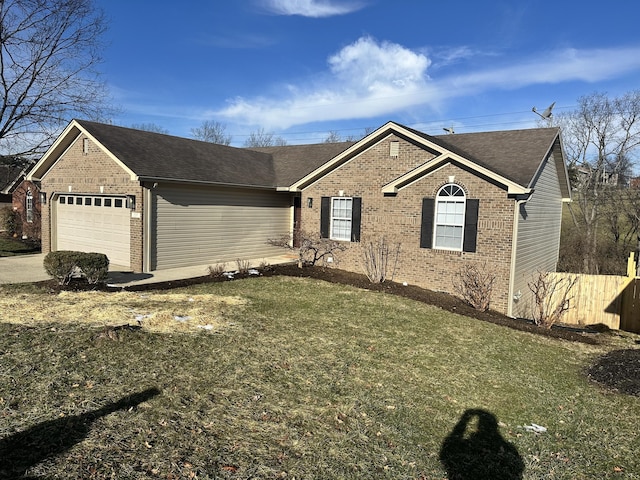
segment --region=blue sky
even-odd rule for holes
[[[597,91],[616,95],[640,88],[640,4],[631,0],[611,0],[603,2],[528,0],[457,1],[431,0],[209,0],[95,0],[110,20],[102,72],[120,112],[112,121],[123,126],[153,122],[175,135],[188,137],[205,119],[224,123],[234,145],[241,146],[250,132],[262,129],[283,138],[290,144],[320,142],[333,130],[344,137],[361,134],[365,128],[376,128],[390,120],[433,134],[443,134],[443,128],[453,127],[457,133],[535,127],[539,117],[530,111],[535,105],[540,111],[556,101],[554,113],[572,110],[578,97]]]

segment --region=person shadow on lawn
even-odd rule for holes
[[[483,479],[502,480],[521,480],[524,469],[524,463],[516,448],[502,437],[498,429],[498,422],[495,416],[487,411],[479,409],[471,409],[466,411],[443,442],[440,453],[440,460],[447,472],[449,480],[479,480]]]
[[[160,390],[156,388],[152,388],[124,397],[99,409],[73,416],[59,418],[40,423],[24,431],[16,433],[0,439],[0,480],[38,478],[25,476],[28,469],[48,458],[61,454],[86,438],[94,421],[119,410],[127,410],[160,394]]]

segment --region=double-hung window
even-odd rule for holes
[[[321,197],[321,222],[320,229],[321,237],[341,241],[356,242],[360,242],[361,218],[362,201],[361,197]]]
[[[449,184],[442,187],[438,192],[436,199],[436,210],[435,221],[434,244],[435,248],[455,250],[462,250],[465,219],[465,206],[466,200],[464,191],[457,185],[453,184]]]
[[[353,199],[349,197],[339,197],[331,199],[331,229],[330,238],[335,240],[350,241],[351,239],[352,223],[352,217]]]

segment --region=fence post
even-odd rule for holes
[[[635,278],[637,276],[636,273],[636,269],[637,267],[635,259],[635,252],[630,252],[629,258],[628,259],[627,272],[627,276],[631,278]]]

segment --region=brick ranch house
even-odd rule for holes
[[[431,136],[390,121],[358,142],[256,148],[237,148],[74,119],[26,177],[39,185],[47,201],[42,207],[42,252],[56,250],[102,251],[108,255],[112,263],[139,272],[271,256],[282,252],[265,242],[292,231],[295,225],[344,243],[346,250],[336,255],[334,266],[361,273],[362,243],[384,237],[389,244],[400,243],[395,280],[452,293],[455,274],[469,264],[477,264],[497,275],[491,307],[512,316],[528,316],[531,301],[527,284],[537,270],[554,271],[558,257],[562,204],[571,198],[559,129],[553,128]]]

